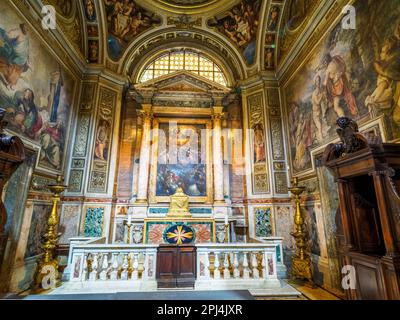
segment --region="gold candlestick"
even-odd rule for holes
[[[128,222],[129,221],[124,221],[124,223],[127,227],[127,241],[126,239],[127,244],[130,244],[131,242],[131,229],[132,223]]]
[[[35,285],[34,290],[39,291],[54,289],[59,283],[58,261],[55,256],[55,251],[59,237],[61,236],[61,233],[57,233],[59,219],[58,210],[57,210],[60,199],[60,194],[66,190],[67,186],[62,184],[62,177],[58,175],[55,184],[49,184],[48,187],[53,194],[52,199],[53,203],[51,212],[47,222],[47,228],[46,232],[42,237],[42,244],[43,254],[41,259],[38,263],[35,279]]]
[[[297,248],[296,253],[292,258],[292,278],[295,279],[308,280],[308,282],[314,286],[312,275],[312,271],[311,262],[310,256],[306,253],[307,243],[308,236],[305,230],[304,221],[300,204],[300,195],[304,192],[305,188],[298,186],[298,178],[294,178],[293,182],[293,186],[288,189],[294,196],[295,203],[296,207],[294,219],[295,231],[290,233],[295,239]]]

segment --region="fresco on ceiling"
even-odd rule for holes
[[[155,25],[159,25],[161,23],[161,19],[153,13],[146,10],[137,5],[133,0],[104,0],[106,12],[108,29],[108,43],[109,53],[112,59],[117,60],[121,57],[125,49],[131,41],[141,33]]]
[[[49,0],[45,1],[42,1],[46,4],[47,3],[54,6],[57,12],[58,13],[64,17],[67,18],[71,17],[74,7],[74,0]]]
[[[171,4],[178,5],[192,6],[202,4],[207,4],[205,3],[213,1],[211,0],[169,0],[165,2],[167,2]]]
[[[205,197],[207,192],[205,156],[201,145],[203,139],[194,137],[201,137],[201,130],[205,130],[205,125],[199,124],[178,124],[176,128],[169,128],[169,124],[160,124],[160,131],[165,132],[165,139],[159,137],[158,156],[156,187],[156,196],[172,196],[180,185],[183,189],[186,195],[193,197]],[[176,141],[176,153],[172,151],[173,149],[169,144],[169,140]],[[170,134],[176,137],[169,138]]]
[[[40,43],[28,27],[11,10],[6,3],[0,2],[0,11],[5,12],[0,23],[0,106],[6,110],[6,120],[8,124],[7,128],[24,137],[40,144],[42,148],[39,161],[39,167],[49,170],[62,170],[65,142],[70,115],[73,85],[72,80],[65,71]]]
[[[357,15],[357,25],[355,30],[342,29],[341,24],[336,25],[323,41],[316,48],[314,52],[287,85],[285,90],[288,113],[289,133],[291,157],[294,173],[300,173],[312,168],[310,150],[326,143],[337,136],[336,131],[336,118],[342,116],[348,116],[361,123],[381,115],[385,118],[388,139],[397,139],[400,135],[400,27],[400,8],[397,0],[382,1],[359,1],[355,3]]]
[[[278,27],[281,9],[282,8],[278,5],[273,5],[270,10],[268,17],[267,28],[268,31],[277,31]]]
[[[279,43],[278,60],[282,59],[293,48],[294,42],[299,37],[306,26],[309,19],[314,13],[323,0],[288,0],[282,18],[281,29],[279,33]]]
[[[84,5],[86,18],[89,22],[93,22],[96,21],[96,11],[95,7],[94,0],[84,0]]]
[[[290,0],[288,6],[288,14],[286,23],[286,27],[291,31],[296,29],[303,23],[309,12],[311,7],[312,7],[315,0]]]
[[[275,69],[276,42],[278,27],[279,29],[279,23],[281,11],[281,5],[272,5],[269,11],[267,23],[267,32],[265,38],[264,61],[264,69],[269,70]]]
[[[262,0],[242,0],[240,3],[228,11],[208,21],[208,26],[212,27],[216,27],[218,31],[230,39],[241,51],[247,63],[250,65],[255,62],[256,48],[256,40],[259,23],[259,14],[261,7]]]

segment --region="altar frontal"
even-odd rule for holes
[[[171,199],[168,213],[166,217],[161,219],[154,218],[150,219],[145,219],[144,224],[144,235],[143,239],[145,244],[174,244],[178,245],[200,243],[208,243],[215,242],[215,221],[212,219],[196,218],[192,218],[189,208],[189,198],[184,192],[182,188],[178,187],[174,195],[169,198]]]

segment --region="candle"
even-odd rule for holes
[[[229,223],[228,218],[228,214],[226,214],[225,217],[225,225],[228,225]]]
[[[128,224],[131,224],[131,220],[132,218],[131,214],[128,214]]]

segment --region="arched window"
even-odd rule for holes
[[[148,65],[139,77],[139,82],[141,83],[178,71],[185,70],[195,74],[199,75],[219,84],[227,86],[226,78],[220,67],[214,62],[207,58],[203,54],[190,50],[179,50],[166,53],[159,56]]]

